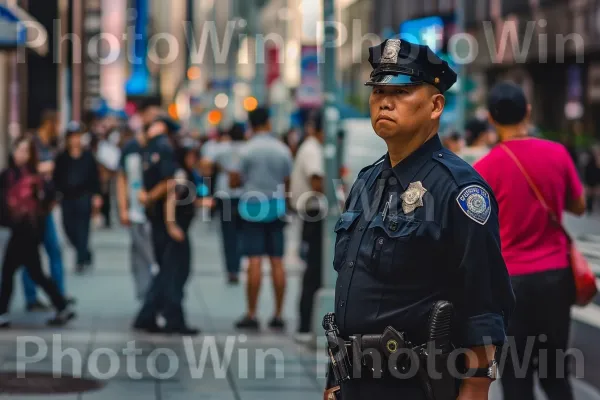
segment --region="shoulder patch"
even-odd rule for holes
[[[491,201],[490,196],[486,189],[479,185],[469,185],[460,192],[456,199],[457,202],[462,211],[470,218],[483,226],[488,220],[491,213]]]

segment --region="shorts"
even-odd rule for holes
[[[254,222],[244,221],[243,228],[243,254],[250,257],[255,256],[283,257],[284,253],[284,230],[285,222],[278,220],[270,222]]]

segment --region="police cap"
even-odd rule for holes
[[[384,85],[403,86],[427,83],[435,86],[442,94],[449,89],[457,80],[457,74],[449,67],[448,63],[437,56],[428,46],[416,44],[400,39],[388,39],[379,45],[369,48],[369,61],[373,69],[370,78],[366,85],[371,86]]]

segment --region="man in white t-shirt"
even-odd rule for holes
[[[306,138],[299,148],[296,157],[291,177],[291,204],[303,221],[302,242],[306,249],[306,268],[303,278],[302,291],[300,303],[300,319],[299,334],[305,334],[311,332],[311,325],[315,292],[321,287],[322,277],[322,258],[323,218],[326,207],[323,199],[325,176],[324,171],[323,148],[324,135],[323,128],[323,114],[319,110],[308,117],[306,128]]]
[[[126,144],[121,151],[117,176],[117,196],[120,220],[123,225],[129,227],[131,238],[131,269],[133,276],[136,295],[137,300],[143,301],[148,290],[153,276],[152,269],[157,268],[154,258],[151,237],[151,229],[144,207],[139,201],[139,192],[143,187],[143,164],[142,155],[143,149],[146,145],[146,140],[143,131],[151,121],[161,114],[160,108],[152,103],[142,105],[139,115],[138,129],[135,133],[135,137]]]

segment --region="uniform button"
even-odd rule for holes
[[[354,261],[352,261],[349,263],[349,267],[352,268],[353,268],[355,264]]]
[[[381,246],[384,242],[384,239],[383,238],[379,238],[379,241],[378,241]]]
[[[441,154],[440,152],[438,155],[439,158],[442,158],[443,156],[442,152]]]
[[[345,303],[345,301],[341,301],[340,303],[340,307],[344,307]]]

